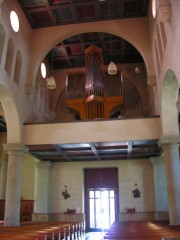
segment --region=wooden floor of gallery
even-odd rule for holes
[[[163,221],[151,221],[147,222],[141,221],[128,221],[120,222],[114,222],[110,228],[110,229],[103,233],[101,232],[93,233],[85,233],[84,222],[73,223],[75,222],[29,222],[24,223],[20,226],[15,227],[11,227],[0,225],[0,239],[3,240],[38,240],[63,240],[61,239],[70,240],[126,240],[174,240],[180,240],[180,225],[174,226],[168,224],[170,223]]]

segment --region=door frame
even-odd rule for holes
[[[98,190],[102,191],[100,190],[114,190],[115,196],[115,210],[114,208],[115,212],[115,220],[116,222],[119,218],[118,213],[119,213],[118,208],[119,210],[119,203],[118,205],[119,200],[118,195],[119,195],[118,193],[118,189],[116,188],[88,188],[90,189],[85,189],[85,216],[86,228],[87,232],[93,232],[91,231],[95,232],[98,231],[96,232],[102,231],[102,228],[90,228],[90,215],[89,198],[89,191],[91,190],[95,191]]]

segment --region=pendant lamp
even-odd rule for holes
[[[111,56],[111,60],[108,66],[108,73],[109,75],[113,75],[117,74],[117,69],[116,65],[112,60],[112,46],[111,37],[111,33],[110,36],[110,48]],[[109,19],[110,21],[110,2],[109,4],[110,0],[108,0],[108,7]]]
[[[51,90],[56,88],[56,82],[54,77],[53,76],[49,76],[51,77],[47,78],[47,88]]]
[[[47,83],[47,88],[51,90],[55,89],[56,87],[56,82],[54,77],[53,74],[51,76],[46,79]],[[53,51],[52,54],[52,68],[51,66],[52,70],[51,72],[52,74],[53,72],[54,55],[54,49],[51,51]]]
[[[114,62],[112,61],[111,61],[108,66],[108,73],[109,75],[113,75],[117,74],[117,68]]]

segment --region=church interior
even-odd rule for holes
[[[180,238],[180,170],[179,145],[180,99],[179,95],[180,73],[179,60],[180,42],[180,2],[176,0],[31,0],[0,0],[0,206],[0,239],[73,240],[84,238],[86,232],[104,232],[103,239],[121,240],[126,239],[159,240],[169,238]]]

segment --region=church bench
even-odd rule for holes
[[[180,240],[180,226],[178,226],[174,228],[170,226],[169,226],[167,222],[161,222],[159,225],[158,222],[154,223],[148,222],[144,222],[138,221],[140,222],[115,222],[106,233],[104,236],[104,240],[140,240],[165,240],[167,237],[167,240],[176,240]]]
[[[13,227],[5,226],[0,226],[0,239],[16,239],[16,237],[23,240],[27,238],[27,239],[44,240],[52,240],[50,239],[59,240],[72,240],[77,239],[78,233],[76,232],[80,232],[79,222],[78,221],[77,225],[73,222],[67,223],[69,222],[34,222],[36,223],[33,222],[29,223],[22,223],[22,226]]]

